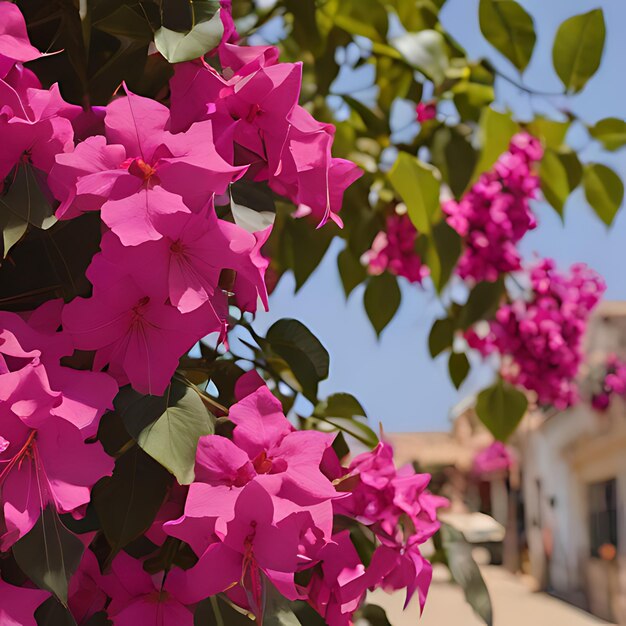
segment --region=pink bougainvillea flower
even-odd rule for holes
[[[423,123],[427,121],[435,118],[437,113],[436,104],[433,102],[419,102],[416,107],[416,114],[418,122]]]
[[[76,298],[63,309],[63,329],[72,336],[75,346],[82,350],[97,350],[93,368],[100,369],[108,364],[110,373],[122,385],[129,381],[137,391],[158,396],[164,392],[178,364],[179,358],[201,338],[212,332],[221,332],[224,322],[209,303],[191,313],[183,314],[176,308],[152,297],[128,275],[97,254],[88,271],[88,276],[94,285],[92,298]]]
[[[17,314],[6,312],[0,312],[0,340],[4,345],[0,344],[0,353],[4,352],[9,333],[18,338],[20,347],[35,354],[45,368],[45,372],[50,389],[57,393],[58,401],[50,410],[51,414],[65,419],[79,428],[87,438],[95,435],[98,427],[99,419],[106,410],[113,408],[113,399],[117,393],[118,386],[113,378],[103,373],[71,369],[61,365],[61,358],[73,355],[74,346],[70,336],[55,331],[61,325],[61,309],[63,304],[61,300],[49,302],[30,314],[27,322]],[[13,352],[13,357],[19,356]]]
[[[418,233],[408,216],[392,214],[387,217],[386,221],[385,230],[378,233],[373,241],[371,249],[363,255],[362,260],[367,266],[368,272],[373,275],[378,275],[387,270],[396,275],[404,277],[412,283],[416,282],[421,284],[422,280],[429,274],[429,270],[415,250],[415,244]]]
[[[307,589],[307,597],[308,601],[324,619],[329,626],[353,626],[352,616],[364,599],[367,589],[367,582],[364,577],[365,568],[350,538],[350,532],[346,530],[334,535],[331,542],[326,545],[319,553],[321,568],[316,570]]]
[[[16,62],[28,62],[43,56],[41,52],[30,44],[23,15],[17,6],[10,2],[0,1],[0,79],[5,77]]]
[[[31,589],[13,586],[0,579],[0,623],[3,626],[37,626],[37,622],[34,616],[36,610],[50,595],[48,592],[37,589]],[[4,2],[0,2],[0,8],[4,4],[9,4]],[[2,14],[0,10],[0,21]]]
[[[58,512],[66,513],[75,511],[89,502],[91,487],[102,477],[112,472],[113,460],[105,454],[100,443],[86,444],[81,430],[66,420],[51,414],[60,401],[62,395],[50,389],[44,368],[36,351],[32,353],[19,352],[17,343],[11,334],[4,330],[0,348],[2,352],[0,380],[0,427],[3,443],[0,454],[0,490],[4,516],[0,541],[0,549],[5,550],[33,527],[44,507],[52,503]],[[77,466],[82,467],[80,472],[75,471]]]
[[[29,163],[42,172],[48,173],[53,165],[57,154],[69,151],[73,148],[73,128],[70,120],[78,114],[80,108],[66,103],[62,100],[56,83],[48,90],[29,87],[18,90],[5,81],[0,80],[0,132],[3,142],[3,147],[0,156],[0,180],[6,178],[15,165],[25,162]]]
[[[488,474],[508,471],[514,465],[515,461],[513,452],[503,443],[499,441],[494,441],[493,443],[475,455],[473,466],[473,471],[477,474]]]
[[[164,571],[151,577],[144,569],[141,561],[133,558],[124,552],[120,552],[112,562],[110,574],[100,577],[101,587],[112,600],[106,611],[115,626],[157,625],[162,626],[194,626],[193,612],[186,607],[170,583],[170,577],[164,578]]]
[[[83,624],[95,614],[103,610],[107,604],[108,598],[101,584],[102,577],[97,559],[91,549],[85,549],[79,567],[72,577],[69,584],[69,608],[77,624]]]
[[[170,303],[183,313],[194,311],[209,301],[219,288],[218,284],[222,269],[232,269],[248,283],[256,295],[255,301],[260,296],[267,309],[267,297],[262,274],[268,262],[257,252],[257,240],[255,236],[234,224],[218,219],[212,208],[199,214],[180,212],[156,216],[153,221],[154,226],[163,236],[159,239],[131,247],[124,247],[113,233],[106,233],[103,237],[101,247],[106,259],[126,270],[151,295],[164,301],[169,298]]]
[[[169,123],[169,110],[158,102],[129,93],[106,106],[105,129],[108,146],[98,136],[90,142],[89,148],[79,149],[67,157],[59,159],[58,166],[50,173],[55,182],[53,187],[62,203],[58,216],[67,218],[88,210],[101,210],[102,219],[118,236],[124,245],[135,245],[162,237],[153,224],[154,217],[167,213],[197,211],[206,206],[215,194],[223,194],[228,184],[242,175],[246,168],[231,166],[221,158],[214,147],[212,125],[210,121],[196,123],[185,133],[173,134],[166,130]]]
[[[293,583],[293,574],[298,568],[298,547],[301,540],[302,529],[309,514],[296,514],[275,523],[274,500],[261,485],[254,481],[244,487],[236,501],[233,518],[227,523],[223,533],[215,536],[215,541],[209,544],[194,567],[187,571],[175,570],[170,573],[171,589],[186,603],[194,603],[227,589],[239,583],[250,593],[255,612],[261,610],[262,582],[262,572],[283,591],[289,584],[284,582],[290,579]]]

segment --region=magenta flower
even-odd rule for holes
[[[69,584],[69,600],[68,604],[72,615],[78,624],[83,624],[95,614],[105,609],[108,598],[102,587],[102,577],[99,564],[94,554],[90,549],[85,549],[79,567],[72,577]]]
[[[450,200],[444,203],[442,207],[449,223],[464,239],[465,249],[457,267],[457,273],[464,279],[495,282],[502,273],[520,270],[521,258],[516,246],[526,233],[537,226],[536,219],[530,207],[529,201],[535,198],[539,185],[539,179],[533,168],[542,157],[543,151],[540,141],[526,133],[520,133],[512,138],[508,151],[501,155],[491,171],[484,174],[479,179],[460,201]]]
[[[161,235],[153,224],[157,216],[177,212],[199,211],[211,201],[214,194],[222,194],[229,183],[241,176],[245,168],[231,166],[221,158],[214,147],[212,126],[210,121],[195,124],[186,132],[175,135],[166,130],[169,123],[169,109],[155,101],[128,92],[127,96],[115,100],[107,106],[105,122],[107,145],[98,136],[90,141],[88,147],[78,149],[69,156],[60,159],[50,175],[54,180],[53,187],[62,203],[57,217],[64,218],[89,210],[100,210],[102,219],[120,239],[124,245],[139,245],[145,241],[161,239]]]
[[[473,472],[480,475],[505,472],[509,471],[515,462],[515,457],[513,452],[503,443],[499,441],[495,441],[487,447],[476,454],[473,464]]]
[[[179,595],[170,581],[170,577],[165,578],[162,572],[152,577],[143,569],[141,561],[133,558],[124,552],[120,552],[115,558],[111,566],[111,573],[100,577],[100,584],[111,600],[106,612],[115,626],[133,626],[153,624],[161,626],[193,626],[194,622],[193,613],[180,599]]]
[[[17,6],[10,2],[1,1],[0,6],[0,79],[4,78],[16,62],[28,62],[43,56],[37,49],[30,44],[23,15]]]
[[[142,286],[151,297],[167,300],[182,313],[194,311],[209,301],[219,290],[218,284],[222,270],[229,269],[236,271],[239,278],[248,284],[255,295],[254,304],[260,296],[266,308],[268,304],[263,275],[268,262],[258,253],[256,236],[235,225],[217,218],[211,207],[200,214],[178,212],[156,216],[153,224],[162,237],[155,241],[147,241],[137,246],[125,247],[115,235],[105,232],[101,246],[104,258],[127,271]]]
[[[4,517],[1,528],[0,549],[6,550],[34,526],[42,511],[48,504],[53,504],[60,514],[77,511],[89,502],[91,487],[102,477],[112,473],[113,460],[104,453],[100,443],[86,444],[84,435],[74,424],[52,413],[62,403],[62,394],[51,389],[38,351],[26,352],[21,349],[14,335],[4,330],[0,336],[0,395],[1,403],[0,488]],[[82,468],[80,472],[75,471],[77,464]]]
[[[51,595],[48,592],[37,589],[33,589],[18,587],[9,584],[0,579],[0,624],[8,626],[37,626],[37,621],[35,620],[34,613],[39,606]],[[0,2],[0,8],[7,2]],[[0,16],[3,14],[0,9]]]
[[[76,298],[64,308],[62,317],[64,331],[70,334],[77,348],[83,350],[97,350],[93,367],[97,370],[108,364],[108,371],[121,385],[130,382],[138,392],[159,395],[164,392],[178,364],[179,358],[201,338],[212,332],[221,331],[224,321],[209,303],[190,313],[184,314],[174,307],[152,297],[129,276],[107,261],[100,255],[96,255],[88,271],[88,276],[94,285],[92,298]]]
[[[419,102],[416,107],[416,116],[418,122],[423,123],[430,120],[435,118],[437,113],[436,104],[433,102]]]
[[[408,216],[392,214],[387,217],[385,230],[378,233],[373,241],[371,249],[364,254],[363,260],[367,265],[368,272],[373,275],[378,275],[387,270],[395,275],[404,277],[412,283],[420,283],[429,273],[428,267],[422,263],[420,256],[416,253],[415,244],[418,233]]]

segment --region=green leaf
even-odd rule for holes
[[[367,270],[354,255],[347,246],[345,249],[340,252],[337,258],[338,269],[346,298],[350,295],[354,288],[365,280],[367,276]]]
[[[387,12],[379,0],[341,0],[338,4],[338,10],[334,17],[334,23],[339,27],[353,35],[360,35],[373,41],[384,42],[387,36],[388,24]]]
[[[480,0],[479,11],[480,28],[485,39],[507,58],[519,70],[523,72],[531,59],[536,41],[533,19],[516,0]]]
[[[511,138],[519,131],[519,126],[511,117],[510,112],[505,113],[501,113],[491,108],[485,108],[481,116],[479,136],[482,148],[479,160],[474,172],[473,181],[477,180],[480,175],[492,167],[500,155],[508,149]]]
[[[139,446],[149,455],[172,473],[181,485],[191,484],[194,480],[195,455],[199,438],[214,433],[215,418],[206,408],[198,392],[175,378],[163,396],[144,396],[127,387],[121,390],[116,399],[116,408],[122,415],[128,431],[136,438]]]
[[[565,166],[557,153],[548,148],[545,152],[541,162],[539,172],[541,189],[545,198],[562,218],[565,203],[571,191],[570,186],[569,177]]]
[[[355,623],[364,626],[392,626],[388,619],[384,610],[380,606],[369,604],[362,606],[355,615]]]
[[[469,140],[454,129],[443,125],[434,135],[431,150],[433,163],[440,170],[444,180],[449,186],[457,199],[462,196],[470,180],[477,161],[477,154]]]
[[[557,153],[567,173],[569,187],[572,192],[581,182],[583,174],[583,168],[577,155],[577,153],[568,148],[564,148]]]
[[[427,242],[426,248],[423,257],[430,270],[430,277],[438,293],[441,293],[446,285],[457,263],[462,251],[461,239],[457,232],[444,220],[440,220],[434,227],[430,238],[423,237]]]
[[[501,279],[495,282],[481,282],[474,286],[468,297],[466,304],[461,309],[458,319],[458,327],[465,330],[480,320],[490,319],[495,313],[500,303],[504,290],[504,283]]]
[[[472,556],[472,547],[460,532],[444,522],[441,529],[443,545],[451,575],[463,590],[468,603],[487,626],[493,626],[493,611],[489,593],[479,568]]]
[[[450,63],[446,51],[446,43],[442,34],[437,31],[428,29],[415,33],[407,33],[390,41],[391,45],[400,53],[409,64],[423,73],[437,85],[441,84],[445,80],[445,75]]]
[[[4,256],[6,257],[10,249],[23,237],[29,226],[45,230],[54,225],[57,221],[54,215],[54,211],[48,198],[43,192],[39,181],[45,181],[45,175],[26,162],[24,162],[15,167],[7,178],[9,184],[5,186],[4,193],[0,193],[0,227],[3,233]]]
[[[194,617],[194,622],[195,626],[253,626],[254,622],[249,619],[246,615],[235,610],[230,604],[223,600],[218,596],[214,596],[203,601],[197,606]]]
[[[605,23],[602,9],[597,8],[586,13],[574,16],[564,21],[560,26],[557,32],[553,47],[553,65],[566,90],[575,93],[581,91],[587,82],[598,70],[602,57],[605,39]]]
[[[401,300],[401,293],[397,283],[397,278],[386,272],[378,276],[371,277],[367,285],[364,295],[364,306],[369,319],[378,337],[392,319],[399,307]]]
[[[315,0],[284,0],[284,4],[287,10],[293,14],[292,35],[301,47],[318,53],[323,42],[322,37],[317,24],[316,13],[316,4]]]
[[[452,347],[454,338],[454,324],[452,320],[448,318],[435,320],[431,329],[428,340],[429,350],[431,357],[434,358],[446,350]]]
[[[587,200],[598,216],[607,226],[611,225],[623,201],[624,195],[624,185],[620,178],[613,170],[606,166],[601,164],[592,163],[586,165],[584,169],[583,182],[585,193]]]
[[[210,20],[198,23],[187,33],[182,33],[163,27],[159,28],[154,35],[154,42],[157,49],[170,63],[176,63],[193,60],[203,56],[217,46],[221,40],[224,30],[220,15],[219,9]]]
[[[315,401],[319,382],[327,378],[329,373],[329,354],[322,344],[305,325],[294,319],[285,318],[274,323],[267,332],[266,339],[269,343],[272,352],[282,358],[288,365],[301,386],[304,394],[310,401]]]
[[[109,561],[122,549],[139,537],[149,528],[166,497],[171,480],[169,472],[136,445],[117,459],[112,477],[107,477],[97,483],[92,492],[92,501],[98,514],[104,534],[112,550]]]
[[[470,370],[470,363],[465,353],[457,353],[454,352],[450,354],[448,365],[450,377],[456,389],[459,389],[467,377]]]
[[[418,231],[422,233],[430,233],[435,216],[439,213],[439,197],[440,183],[435,175],[436,169],[405,152],[400,152],[396,161],[388,175],[389,179],[395,190],[406,205],[408,210],[408,215]]]
[[[606,118],[598,121],[589,131],[591,136],[602,143],[605,149],[610,151],[614,151],[626,145],[626,121],[616,118]]]
[[[515,430],[526,412],[528,402],[525,394],[500,378],[494,385],[480,392],[476,402],[476,413],[481,421],[498,441],[506,441]]]
[[[147,19],[133,10],[130,6],[123,4],[111,13],[91,23],[93,28],[109,34],[121,40],[128,39],[141,44],[149,44],[153,38],[153,32]]]
[[[552,149],[557,150],[562,147],[571,124],[569,121],[564,122],[552,120],[541,116],[536,116],[534,120],[526,125],[527,130],[534,136],[540,139],[545,146]]]
[[[68,582],[78,567],[84,551],[84,546],[80,539],[66,529],[60,520],[54,506],[49,505],[40,512],[42,513],[34,526],[28,533],[15,543],[12,549],[16,561],[20,568],[39,588],[49,590],[63,605],[67,607],[68,595]]]
[[[361,404],[351,394],[343,393],[331,394],[325,401],[320,402],[315,406],[312,417],[323,421],[351,436],[372,449],[378,444],[379,440],[376,434],[366,423],[367,415]]]
[[[38,626],[76,626],[76,622],[69,610],[65,607],[54,597],[51,597],[35,610],[34,616]]]

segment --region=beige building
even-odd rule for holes
[[[608,410],[600,413],[584,402],[566,411],[544,414],[536,413],[527,417],[519,436],[523,452],[523,486],[530,571],[541,587],[583,606],[599,617],[626,625],[626,405],[621,398],[613,398]],[[587,335],[587,352],[590,365],[602,362],[611,351],[626,359],[626,303],[605,303],[593,319]]]

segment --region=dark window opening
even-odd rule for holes
[[[608,555],[617,553],[618,547],[618,518],[617,485],[616,479],[609,480],[589,485],[589,520],[591,556],[606,559]]]

